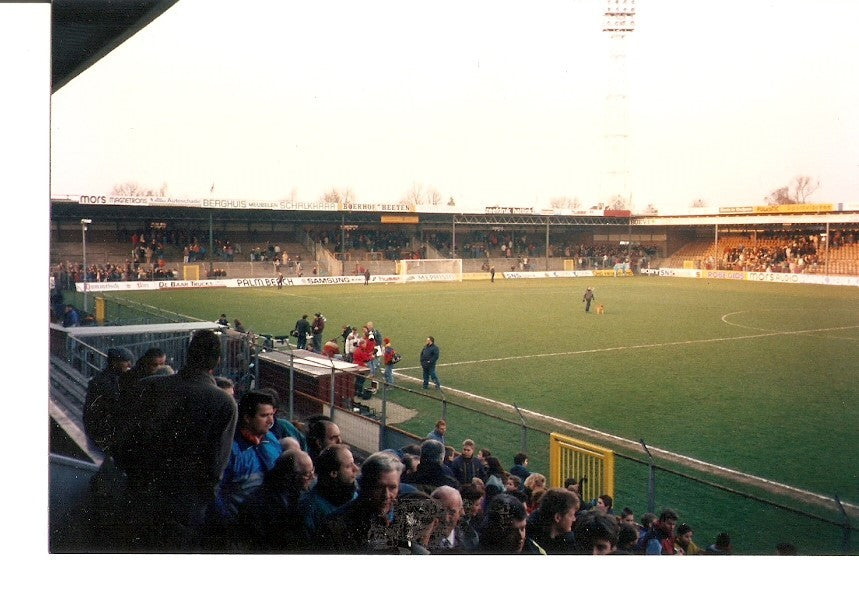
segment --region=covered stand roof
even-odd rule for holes
[[[94,64],[174,5],[179,0],[53,0],[51,7],[52,68],[52,93],[56,91]]]

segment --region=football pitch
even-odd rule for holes
[[[428,334],[433,336],[442,353],[437,371],[444,386],[539,413],[647,445],[823,495],[859,505],[859,449],[856,438],[859,427],[859,291],[854,287],[814,286],[638,276],[625,278],[530,279],[444,283],[317,286],[283,288],[187,290],[123,293],[121,297],[204,320],[215,320],[222,312],[258,333],[287,334],[301,315],[322,312],[327,319],[326,337],[338,336],[344,324],[360,326],[370,320],[404,357],[397,370],[399,383],[406,384],[404,376],[420,377],[418,356]],[[433,416],[423,415],[410,428],[421,436],[432,428]],[[597,298],[586,315],[581,294],[591,285]],[[515,446],[488,443],[487,447],[505,452]],[[605,305],[605,315],[594,314],[595,304]]]

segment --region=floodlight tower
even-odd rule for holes
[[[603,197],[608,206],[621,198],[627,206],[631,207],[631,194],[629,187],[628,147],[629,139],[628,110],[626,67],[626,54],[627,36],[633,32],[635,27],[635,0],[606,0],[606,9],[603,22],[603,30],[609,37],[608,87],[605,108],[605,175]]]

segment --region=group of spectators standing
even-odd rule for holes
[[[550,255],[554,257],[573,258],[576,262],[576,269],[609,269],[620,263],[627,263],[631,267],[641,269],[647,267],[651,259],[658,254],[658,249],[637,244],[626,246],[603,244],[587,244],[559,241],[550,244]]]
[[[443,232],[426,235],[427,240],[442,254],[455,257],[490,259],[500,257],[511,260],[510,271],[530,271],[529,259],[547,254],[545,244],[534,234],[522,233],[515,235],[505,231],[491,231],[487,232],[473,231],[457,237],[456,247],[451,248],[451,235]],[[658,249],[637,244],[629,246],[602,244],[587,244],[570,242],[566,236],[560,236],[549,243],[548,256],[576,259],[576,269],[609,269],[620,263],[629,263],[631,267],[640,269],[648,266],[649,260],[658,254]]]
[[[342,350],[336,337],[323,342],[322,334],[324,330],[326,319],[321,313],[317,311],[311,324],[306,313],[297,321],[291,335],[297,338],[297,348],[305,349],[354,364],[369,371],[368,376],[360,375],[356,378],[356,393],[360,394],[367,379],[374,380],[381,369],[385,382],[394,385],[394,368],[401,358],[389,337],[384,337],[371,320],[362,326],[344,325],[339,336],[343,341]],[[436,368],[440,355],[439,347],[435,343],[434,337],[428,336],[420,354],[420,362],[423,373],[423,388],[428,389],[431,381],[437,390],[442,388],[436,372]]]
[[[326,318],[318,311],[311,323],[306,313],[297,321],[291,336],[296,337],[298,349],[306,349],[333,358],[352,363],[369,370],[368,377],[361,375],[356,378],[356,393],[362,393],[366,378],[375,379],[382,369],[385,382],[394,385],[393,367],[400,360],[389,337],[383,337],[372,321],[360,326],[344,325],[339,336],[323,341]],[[343,339],[342,349],[338,339]]]
[[[723,251],[721,268],[730,270],[745,271],[791,273],[802,273],[807,269],[815,269],[824,262],[818,255],[819,236],[813,235],[802,235],[789,238],[762,240],[750,246],[743,245],[730,247],[726,247]]]
[[[249,389],[237,402],[231,381],[212,375],[220,360],[220,338],[210,330],[196,331],[188,347],[186,365],[174,373],[161,349],[152,348],[136,361],[126,348],[110,348],[106,367],[90,381],[84,407],[84,426],[89,437],[107,456],[92,482],[88,499],[72,527],[85,551],[165,553],[207,552],[222,553],[452,554],[580,554],[635,553],[656,554],[731,553],[729,536],[723,534],[708,549],[700,550],[692,540],[691,528],[676,525],[677,514],[667,509],[657,518],[646,514],[638,525],[628,509],[616,517],[608,494],[584,504],[580,490],[586,479],[569,479],[563,488],[548,488],[545,475],[529,471],[527,454],[518,452],[509,471],[486,449],[478,450],[473,439],[463,440],[460,452],[446,444],[447,424],[441,419],[422,443],[363,455],[350,449],[339,426],[328,417],[318,416],[300,422],[279,416],[280,394],[269,388]]]
[[[54,284],[61,290],[75,290],[75,282],[84,282],[84,274],[86,270],[86,282],[107,282],[130,281],[163,280],[177,279],[180,275],[179,269],[167,267],[166,260],[162,258],[151,264],[141,263],[136,260],[128,259],[124,265],[108,263],[102,264],[88,264],[85,271],[83,263],[63,262],[56,265],[51,273]]]
[[[373,230],[364,229],[345,232],[345,246],[342,231],[324,231],[314,234],[315,242],[327,248],[333,248],[333,252],[365,251],[371,253],[379,253],[387,260],[398,260],[406,258],[421,258],[415,256],[416,251],[412,250],[412,237],[399,230]]]

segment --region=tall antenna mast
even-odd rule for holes
[[[603,22],[603,31],[609,35],[609,53],[608,86],[605,109],[605,178],[603,186],[603,199],[607,206],[622,202],[627,209],[631,206],[631,193],[629,187],[628,147],[629,139],[626,56],[627,35],[633,33],[635,26],[635,0],[606,0],[606,9]]]

